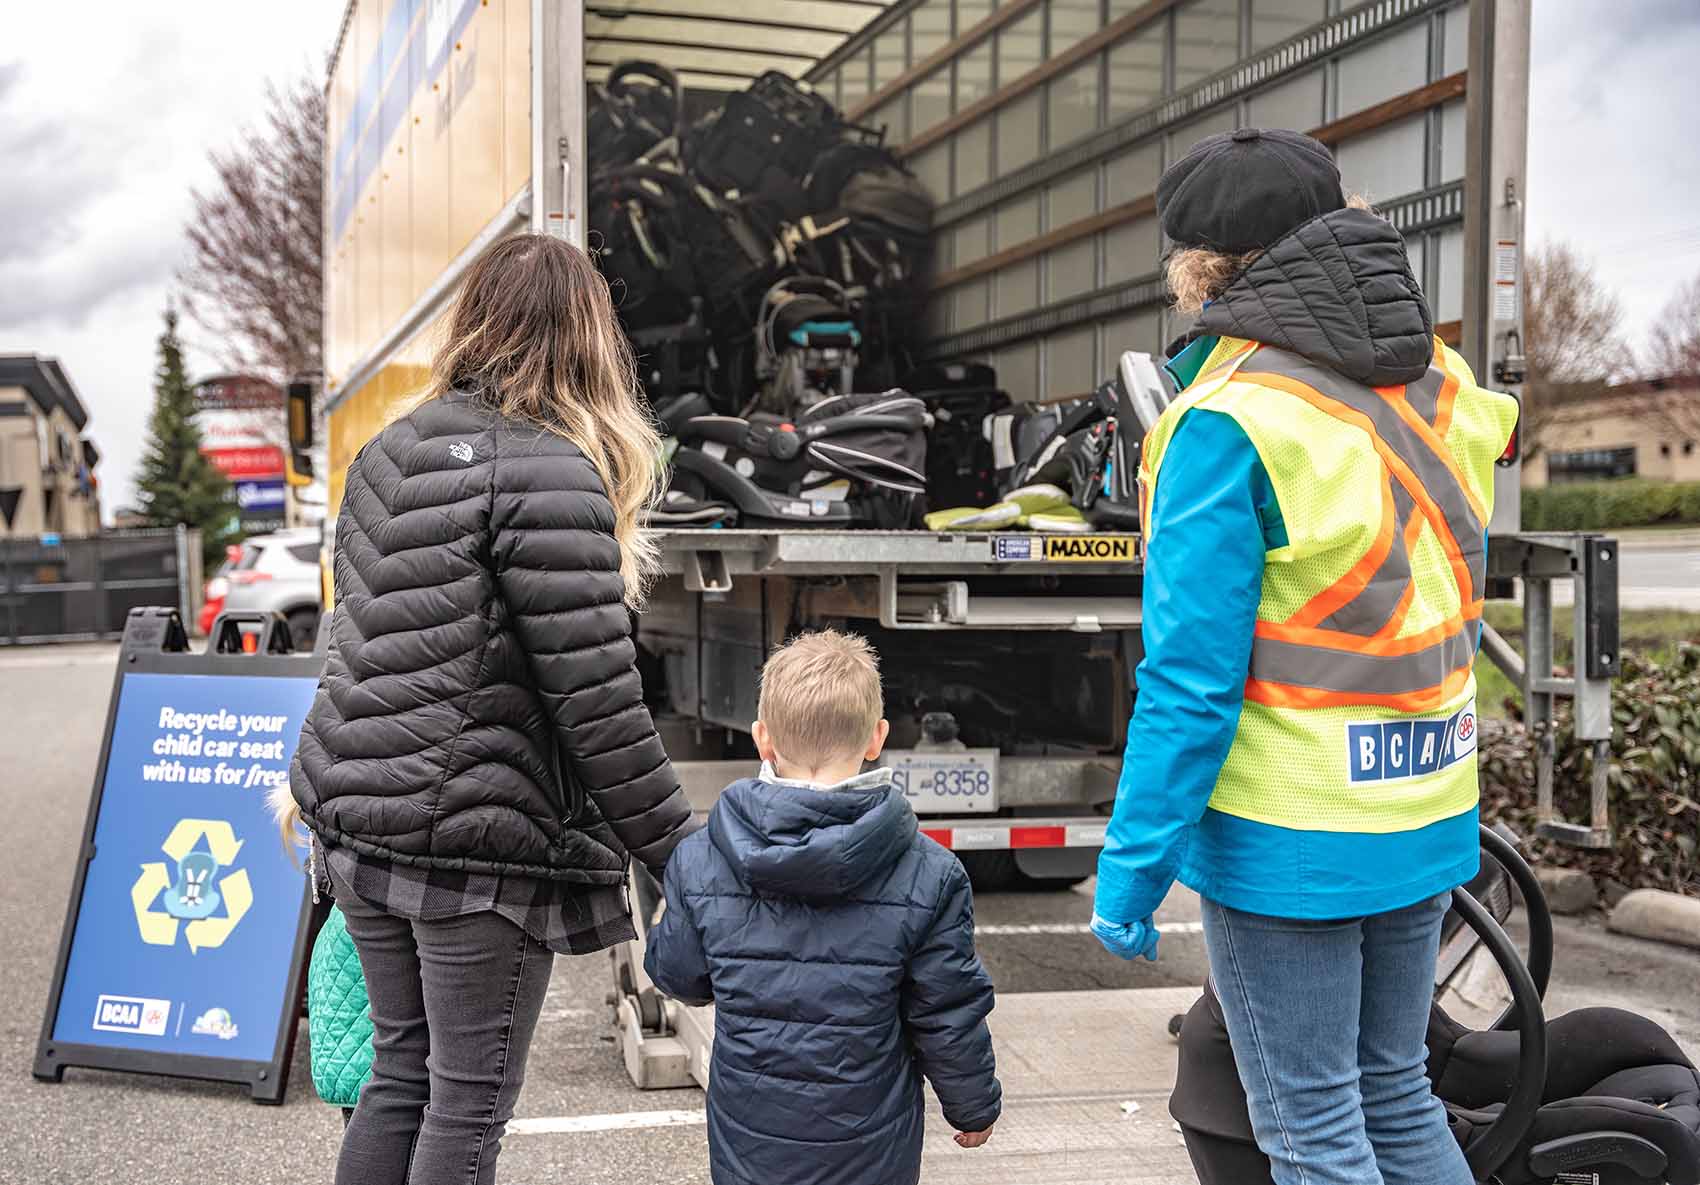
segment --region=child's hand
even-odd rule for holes
[[[956,1143],[966,1149],[978,1148],[986,1143],[992,1135],[994,1124],[979,1132],[957,1132],[954,1137]]]

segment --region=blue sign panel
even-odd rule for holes
[[[291,965],[305,889],[304,874],[282,844],[266,800],[269,788],[286,783],[300,727],[317,685],[312,677],[134,673],[122,681],[87,871],[51,1036],[57,1042],[168,1054],[264,1062],[273,1059],[280,1019],[291,1004]]]
[[[242,514],[251,514],[284,511],[286,503],[285,482],[281,480],[243,480],[234,483],[234,493],[239,510]]]

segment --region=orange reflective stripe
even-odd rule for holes
[[[1451,565],[1463,600],[1473,599],[1474,585],[1469,568],[1444,514],[1435,503],[1427,490],[1405,462],[1382,437],[1368,415],[1295,379],[1268,371],[1241,374],[1242,381],[1285,391],[1311,404],[1320,410],[1365,432],[1384,463],[1412,497],[1424,516],[1434,528]]]
[[[1419,633],[1403,637],[1374,635],[1366,636],[1320,627],[1306,627],[1285,623],[1259,621],[1254,628],[1254,636],[1283,642],[1342,650],[1382,657],[1395,657],[1418,652],[1465,630],[1480,618],[1480,602],[1476,602],[1475,616],[1463,615],[1449,619]]]
[[[1376,538],[1367,552],[1344,576],[1310,600],[1288,620],[1288,624],[1301,627],[1315,626],[1357,598],[1369,584],[1386,561],[1395,541],[1397,520],[1392,491],[1392,482],[1389,478],[1381,483],[1382,517]]]
[[[1443,441],[1449,432],[1457,394],[1460,388],[1460,379],[1445,365],[1445,348],[1437,337],[1435,345],[1434,366],[1444,374],[1445,378],[1437,399],[1436,410],[1433,421],[1435,433]]]
[[[1421,713],[1435,710],[1458,696],[1467,686],[1473,667],[1465,665],[1450,673],[1443,682],[1430,688],[1394,694],[1347,692],[1293,685],[1248,678],[1244,692],[1245,699],[1268,707],[1304,709],[1374,706],[1410,713]]]

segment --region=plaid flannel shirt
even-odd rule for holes
[[[568,955],[594,953],[636,937],[625,887],[575,884],[530,877],[416,867],[338,847],[324,847],[321,854],[334,897],[350,893],[373,908],[392,915],[423,921],[491,911],[509,920],[551,951]]]

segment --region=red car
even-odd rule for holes
[[[222,610],[229,590],[229,573],[234,569],[240,558],[242,550],[239,545],[231,545],[226,547],[226,558],[205,585],[203,606],[198,619],[198,633],[203,636],[209,634],[212,624]]]

